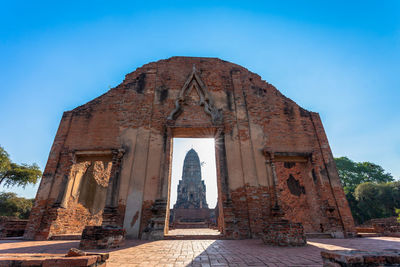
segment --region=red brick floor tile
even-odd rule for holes
[[[107,266],[115,267],[133,266],[231,266],[322,266],[322,260],[320,254],[321,250],[332,250],[336,249],[378,251],[385,249],[400,249],[400,238],[380,237],[371,238],[339,239],[310,239],[306,247],[285,248],[273,247],[264,245],[261,240],[162,240],[153,242],[136,240],[128,240],[122,248],[103,250],[91,250],[102,252],[110,252],[110,258],[107,262]],[[22,241],[0,240],[0,254],[15,253],[54,253],[65,254],[72,247],[78,248],[79,241]]]

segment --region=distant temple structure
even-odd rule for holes
[[[194,149],[190,149],[185,156],[182,175],[182,178],[179,182],[177,192],[177,200],[171,213],[172,222],[171,226],[175,228],[200,228],[209,227],[212,222],[213,212],[208,207],[206,199],[206,187],[201,175],[201,168],[199,156]]]

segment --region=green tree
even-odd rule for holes
[[[393,216],[394,207],[400,207],[400,182],[394,182],[393,176],[385,171],[382,167],[376,164],[368,162],[355,162],[346,157],[335,158],[335,160],[338,171],[351,211],[356,222],[361,223],[371,218],[379,218],[389,216]]]
[[[353,193],[358,185],[368,182],[381,183],[385,183],[394,181],[393,176],[385,171],[382,167],[376,164],[369,162],[355,162],[346,157],[338,157],[340,158],[335,158],[335,160],[339,175],[343,186],[346,193],[350,192]]]
[[[36,184],[41,177],[42,173],[38,165],[34,163],[34,164],[30,165],[26,164],[17,164],[12,162],[9,157],[9,155],[0,145],[0,184],[7,187],[12,186],[20,186],[24,187],[28,184]]]
[[[21,219],[28,219],[33,203],[34,199],[27,199],[22,197],[18,197],[15,193],[7,192],[4,192],[0,193],[0,216],[8,216],[17,217]]]
[[[357,186],[354,194],[357,201],[358,201],[357,206],[361,212],[359,214],[361,221],[365,221],[374,218],[383,218],[388,217],[395,216],[396,212],[396,205],[400,199],[398,193],[398,182],[384,183],[379,184],[375,183],[367,182],[368,183],[363,183]]]
[[[400,181],[396,181],[391,183],[390,183],[392,187],[392,191],[394,202],[394,204],[396,208],[400,208]]]

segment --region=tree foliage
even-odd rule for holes
[[[0,216],[8,216],[17,217],[21,219],[28,219],[33,203],[34,199],[27,199],[22,197],[18,197],[15,193],[7,192],[4,192],[0,193]]]
[[[354,194],[357,201],[358,201],[357,205],[360,211],[359,216],[362,222],[374,218],[383,218],[388,217],[395,216],[395,211],[398,206],[400,201],[399,186],[400,186],[399,182],[385,183],[378,184],[376,183],[366,182],[368,183],[363,183],[358,186],[357,187]]]
[[[355,162],[345,157],[340,158],[335,158],[338,171],[351,211],[356,222],[361,223],[373,218],[381,218],[395,216],[396,208],[400,207],[400,181],[394,182],[393,176],[385,171],[382,167],[376,164],[368,162]]]
[[[10,160],[9,155],[0,145],[0,184],[7,187],[12,186],[22,186],[23,188],[28,184],[36,184],[41,177],[42,173],[38,165],[34,163],[34,164],[30,165],[26,164],[20,164],[14,163]]]
[[[355,162],[346,157],[335,158],[336,164],[342,184],[346,192],[354,192],[357,186],[363,183],[369,182],[378,183],[385,183],[394,181],[393,176],[385,171],[382,167],[376,164],[369,162]]]

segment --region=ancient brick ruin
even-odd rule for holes
[[[367,251],[351,250],[339,250],[321,251],[321,255],[323,260],[323,266],[326,267],[356,267],[360,266],[365,267],[375,267],[396,266],[400,266],[400,250],[388,249],[389,250],[371,252]]]
[[[125,232],[122,228],[118,227],[106,226],[86,226],[83,231],[80,242],[79,247],[82,249],[102,249],[115,248],[124,245],[125,237]]]
[[[177,200],[170,212],[172,213],[171,219],[174,228],[206,228],[210,227],[212,214],[213,210],[209,209],[206,199],[206,185],[202,179],[200,159],[197,153],[193,148],[187,152],[184,160],[182,178],[179,182],[177,192]]]
[[[19,237],[24,235],[24,232],[28,221],[14,217],[12,217],[0,216],[0,240],[1,238],[14,237]]]
[[[121,84],[86,104],[64,113],[55,138],[24,236],[27,239],[45,239],[62,234],[81,234],[86,226],[113,226],[125,229],[128,238],[161,239],[168,230],[169,200],[171,172],[172,140],[176,137],[215,137],[218,191],[218,226],[225,239],[259,238],[268,222],[273,222],[276,214],[290,223],[301,223],[307,233],[323,232],[341,236],[354,233],[354,223],[338,175],[326,135],[318,114],[303,109],[257,75],[240,66],[214,58],[174,57],[169,59],[147,64],[128,74]]]
[[[106,262],[109,258],[109,253],[98,253],[86,252],[73,248],[71,248],[66,255],[59,254],[27,253],[9,253],[0,255],[0,266],[5,267],[27,266],[36,267],[46,267],[51,266],[55,267],[60,266],[67,266],[94,267],[99,266],[106,267]]]

